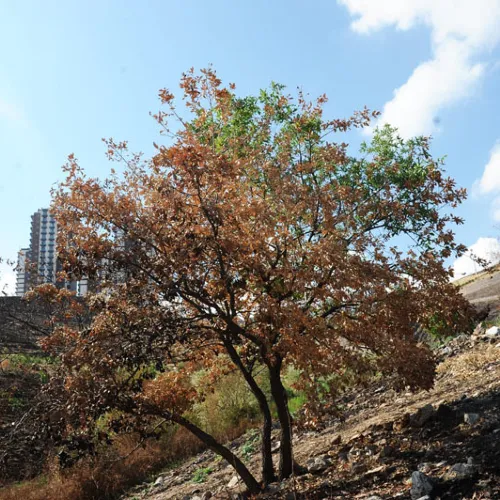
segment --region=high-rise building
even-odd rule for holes
[[[56,283],[57,261],[56,243],[57,225],[56,221],[50,213],[48,209],[40,209],[32,215],[30,246],[30,265],[31,265],[29,282],[32,286],[44,283]]]
[[[29,254],[30,250],[29,248],[25,248],[20,250],[18,254],[17,268],[16,277],[16,296],[23,296],[28,289],[27,284],[28,280],[27,263],[30,258]]]
[[[21,296],[31,288],[40,284],[49,283],[75,291],[79,295],[85,294],[87,289],[86,284],[74,281],[63,282],[57,281],[57,273],[60,269],[57,254],[57,223],[54,217],[50,213],[49,209],[43,208],[33,214],[31,218],[31,224],[30,247],[19,252],[17,271],[16,290],[16,295]]]

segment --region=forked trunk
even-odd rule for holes
[[[261,405],[261,410],[263,414],[262,435],[261,451],[262,461],[262,479],[265,486],[275,481],[276,479],[272,457],[271,435],[272,429],[272,418],[271,413],[266,400],[266,406],[265,411]]]
[[[244,365],[230,340],[224,337],[223,342],[231,359],[240,370],[248,385],[258,402],[263,418],[262,430],[261,434],[262,438],[261,448],[262,466],[262,481],[264,485],[268,485],[276,480],[276,476],[272,459],[271,443],[272,421],[272,416],[266,396],[260,388],[252,374],[248,371]]]
[[[260,485],[241,460],[226,447],[221,444],[210,435],[183,417],[181,416],[168,414],[168,418],[173,421],[184,427],[197,437],[209,448],[216,453],[224,458],[233,467],[248,489],[249,493],[253,494],[257,494],[263,490]]]
[[[284,387],[281,380],[281,360],[276,364],[269,367],[270,378],[272,395],[276,405],[281,428],[281,441],[280,454],[279,473],[280,479],[286,479],[292,475],[294,466],[293,463],[292,437],[292,428],[290,415],[288,407],[288,398]]]

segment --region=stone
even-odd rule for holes
[[[458,463],[453,465],[449,472],[450,475],[461,479],[471,477],[475,475],[478,471],[478,467],[475,465],[467,463]]]
[[[451,347],[449,346],[445,346],[447,347],[442,348],[440,353],[444,356],[448,356],[454,353]]]
[[[272,483],[267,486],[266,491],[268,493],[274,493],[278,492],[281,488],[281,484],[279,483]]]
[[[208,491],[204,492],[201,498],[203,499],[201,500],[208,500],[212,498],[213,497],[213,493],[211,491]]]
[[[420,463],[417,467],[418,471],[423,473],[427,473],[431,471],[432,470],[432,466],[430,463],[426,462],[422,463]]]
[[[465,413],[464,416],[464,422],[470,425],[474,425],[478,421],[480,417],[479,414],[475,413]]]
[[[398,419],[393,422],[393,430],[397,432],[399,432],[404,429],[408,427],[410,423],[410,415],[409,413],[405,413],[402,417]]]
[[[447,425],[453,424],[456,419],[455,412],[449,405],[445,403],[441,403],[437,408],[436,413],[436,419],[443,423]]]
[[[325,470],[331,466],[331,462],[328,456],[320,456],[309,459],[306,463],[306,467],[309,473],[319,473]]]
[[[165,478],[163,476],[159,476],[154,483],[154,486],[160,486],[164,484]]]
[[[239,477],[237,476],[233,476],[227,485],[227,488],[231,489],[236,487],[238,485],[239,481]]]
[[[392,431],[394,427],[394,422],[392,421],[390,421],[383,424],[383,429],[387,431]]]
[[[368,469],[366,465],[362,463],[356,463],[358,464],[354,464],[351,469],[353,474],[364,474],[367,470]]]
[[[415,470],[412,474],[411,480],[412,484],[411,488],[410,493],[412,500],[417,500],[424,496],[431,494],[434,489],[434,481],[423,473]]]
[[[500,328],[496,326],[494,326],[490,328],[486,330],[486,331],[484,334],[485,337],[492,338],[500,336]]]
[[[378,475],[382,473],[385,473],[387,469],[384,465],[382,465],[380,466],[370,470],[366,471],[365,476],[376,475]]]
[[[410,416],[410,425],[414,427],[423,427],[435,414],[435,410],[432,404],[428,404],[423,407],[419,409],[416,413]]]
[[[340,445],[342,441],[341,437],[342,436],[338,435],[334,438],[333,439],[331,443],[333,445]]]

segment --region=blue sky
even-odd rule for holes
[[[240,94],[253,93],[273,80],[287,84],[292,91],[299,85],[313,96],[325,93],[330,97],[327,110],[330,117],[345,116],[365,105],[383,111],[382,119],[399,127],[403,135],[432,134],[434,155],[447,155],[447,172],[472,193],[460,210],[467,223],[456,232],[460,240],[481,253],[487,247],[497,248],[491,239],[500,232],[495,226],[500,220],[500,34],[500,0],[387,0],[233,1],[115,0],[59,1],[19,0],[0,3],[0,256],[14,259],[18,250],[28,244],[30,215],[40,207],[49,206],[51,186],[62,178],[61,166],[72,151],[91,175],[105,176],[111,167],[104,157],[103,136],[129,141],[133,149],[151,153],[153,140],[158,140],[157,127],[148,113],[159,108],[157,93],[162,86],[176,90],[181,73],[191,67],[200,68],[212,63],[223,80],[236,82]],[[12,283],[13,274],[3,267],[3,282]]]

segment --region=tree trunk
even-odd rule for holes
[[[281,358],[278,362],[272,365],[268,365],[270,377],[272,395],[276,405],[281,428],[281,436],[280,459],[279,470],[280,480],[288,478],[292,475],[294,466],[293,462],[292,439],[292,429],[291,420],[288,407],[288,398],[284,387],[281,380],[281,371],[282,361]]]
[[[259,494],[262,490],[260,485],[241,460],[227,448],[221,444],[210,435],[183,417],[182,416],[169,414],[167,418],[184,427],[197,437],[209,448],[216,453],[224,458],[228,463],[232,465],[235,470],[245,484],[251,494]]]
[[[250,389],[256,398],[263,416],[261,452],[262,462],[262,480],[264,485],[274,482],[276,479],[272,458],[271,443],[272,421],[272,416],[267,399],[263,391],[261,390],[252,374],[247,370],[233,345],[229,339],[224,338],[223,341],[229,355],[234,364],[239,368],[245,379]]]

